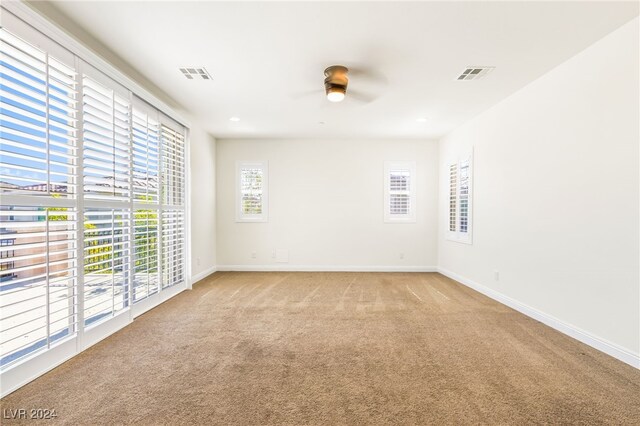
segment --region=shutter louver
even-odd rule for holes
[[[384,220],[388,223],[413,223],[416,219],[416,163],[412,161],[386,161],[384,164]]]
[[[268,161],[240,161],[236,163],[236,195],[235,199],[236,207],[236,222],[268,222]]]
[[[180,210],[167,210],[162,212],[162,252],[163,288],[169,287],[184,282],[185,278],[185,257],[186,253],[185,238],[185,222],[184,211]]]
[[[455,163],[450,164],[448,169],[449,177],[449,193],[448,214],[449,220],[448,225],[447,238],[456,241],[467,243],[471,243],[471,205],[472,201],[471,197],[472,187],[472,162],[473,156],[472,153]]]
[[[469,161],[467,160],[460,163],[460,185],[459,196],[460,210],[459,214],[460,218],[460,224],[459,231],[462,233],[468,233],[469,215]]]
[[[134,214],[134,244],[135,246],[133,294],[134,303],[158,292],[158,240],[159,226],[158,211],[150,209],[137,209]]]
[[[76,303],[77,256],[76,212],[73,208],[49,207],[3,206],[0,212],[0,283],[2,287],[2,296],[0,304],[0,327],[2,334],[0,341],[0,366],[4,366],[37,350],[47,348],[57,340],[75,334],[77,328]]]
[[[185,200],[184,188],[185,184],[185,142],[183,134],[165,125],[161,125],[162,156],[161,154],[163,190],[163,204],[167,206],[162,212],[162,288],[167,288],[185,282],[185,262],[186,256],[185,235],[186,229],[184,212],[183,208]]]
[[[0,62],[1,81],[0,90],[0,129],[1,137],[0,160],[0,193],[19,193],[71,195],[76,193],[75,187],[77,130],[76,126],[77,104],[77,91],[75,85],[75,72],[67,66],[0,28],[1,51]]]
[[[135,201],[140,202],[159,203],[159,183],[158,179],[159,167],[160,124],[152,119],[146,114],[133,108],[133,121],[132,133],[133,163],[133,196]]]
[[[131,185],[130,162],[131,158],[130,125],[130,103],[110,89],[106,88],[86,76],[83,79],[83,147],[84,185],[85,199],[91,199],[121,201],[128,201],[131,193]]]
[[[458,168],[457,164],[452,164],[449,168],[449,231],[454,232],[457,230],[457,192],[458,188],[457,179],[457,174]]]
[[[119,209],[85,209],[84,216],[84,310],[85,325],[89,325],[109,317],[128,306],[128,287],[129,249],[130,245],[129,236],[130,214],[127,210]]]
[[[157,111],[150,110],[144,102],[135,100],[132,112],[132,158],[134,215],[133,222],[134,241],[133,278],[133,302],[137,303],[159,292],[159,257],[158,253],[159,235],[159,205],[160,137],[160,123],[150,115]]]
[[[263,202],[262,198],[263,194],[263,169],[258,167],[254,168],[246,167],[241,170],[240,182],[241,200],[241,210],[243,215],[251,216],[252,215],[261,215],[263,211]]]
[[[161,129],[162,151],[163,204],[173,206],[184,206],[185,196],[184,190],[185,186],[185,140],[183,134],[174,130],[162,124]]]
[[[410,211],[410,197],[411,199],[410,184],[411,174],[410,170],[402,170],[398,169],[396,170],[391,170],[389,177],[389,192],[390,198],[389,213],[392,215],[408,215]]]

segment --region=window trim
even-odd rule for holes
[[[473,163],[473,150],[457,157],[454,161],[447,162],[444,169],[446,174],[446,192],[447,196],[446,203],[446,240],[470,245],[473,244],[473,209],[474,179],[473,172],[474,168]],[[460,222],[461,218],[460,214],[461,170],[461,164],[468,161],[468,196],[467,219],[467,232],[460,232]],[[456,176],[457,180],[456,184],[455,199],[456,210],[455,215],[455,231],[450,230],[450,200],[451,178],[450,171],[452,167],[456,167]]]
[[[259,161],[236,161],[236,168],[235,176],[236,186],[235,203],[236,219],[236,223],[267,223],[269,215],[269,180],[268,161],[264,160]],[[242,212],[241,174],[243,168],[248,168],[248,167],[261,169],[263,173],[262,198],[262,213],[258,215],[247,215]]]
[[[417,184],[416,161],[384,161],[384,223],[392,223],[403,224],[416,223],[417,211],[417,189]],[[390,210],[391,199],[390,178],[390,172],[395,169],[404,169],[409,170],[410,176],[409,198],[410,202],[409,207],[409,213],[405,215],[391,215]]]

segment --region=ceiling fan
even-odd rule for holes
[[[341,102],[345,98],[349,80],[347,75],[349,71],[347,67],[340,65],[333,65],[324,70],[325,79],[324,82],[327,99],[331,102]]]
[[[325,80],[324,78],[325,95],[330,102],[340,102],[344,100],[348,93],[350,98],[367,103],[373,101],[375,97],[365,95],[357,91],[348,88],[350,75],[359,79],[373,81],[379,83],[386,84],[386,78],[378,74],[363,71],[359,69],[348,68],[342,65],[333,65],[328,67],[324,71]],[[319,92],[314,90],[312,91],[304,92],[294,96],[294,98],[305,97]]]

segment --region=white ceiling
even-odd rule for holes
[[[351,3],[317,2],[307,3],[241,2],[56,2],[56,7],[182,105],[215,136],[230,138],[248,137],[437,138],[473,117],[638,15],[638,3],[554,2],[359,2]],[[374,99],[366,104],[349,96],[340,104],[329,103],[323,96],[323,68],[336,63],[369,71],[369,77],[352,75],[349,87]],[[467,65],[496,66],[495,70],[479,81],[459,82],[454,79]],[[187,80],[177,69],[183,66],[204,66],[213,77],[213,81]],[[228,121],[233,115],[242,119],[238,122]],[[430,118],[426,123],[415,122],[422,117]]]

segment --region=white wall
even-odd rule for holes
[[[545,315],[556,319],[605,345],[610,343],[636,360],[640,351],[639,148],[639,103],[638,18],[627,24],[450,134],[440,144],[440,187],[439,266],[465,279],[498,292]],[[445,240],[447,191],[446,166],[451,159],[472,146],[474,150],[474,225],[473,246]],[[499,281],[494,280],[494,270],[500,270]]]
[[[434,269],[437,259],[437,141],[401,140],[217,140],[217,248],[219,269],[310,269],[417,270]],[[385,160],[415,160],[417,165],[417,222],[412,224],[383,224],[383,168]],[[235,223],[235,163],[239,160],[267,160],[269,164],[269,223]],[[289,249],[289,263],[276,263],[272,256],[274,249]],[[250,256],[253,251],[257,254],[255,259]]]
[[[190,133],[190,163],[189,167],[190,183],[190,207],[191,231],[190,235],[191,257],[191,269],[192,281],[196,281],[215,271],[216,261],[216,176],[215,170],[216,156],[216,140],[201,128],[197,122],[192,122]]]

